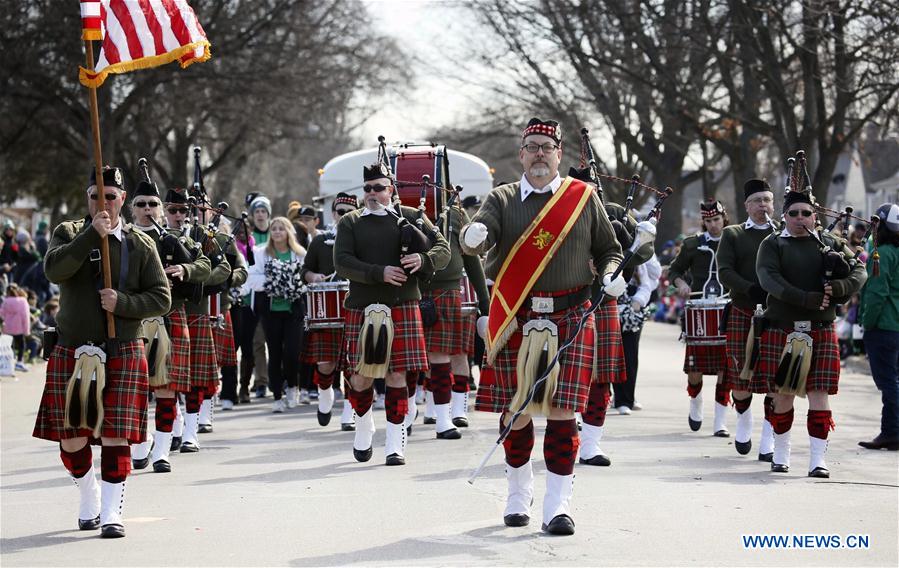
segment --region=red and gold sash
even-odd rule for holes
[[[589,199],[593,190],[592,186],[570,177],[566,177],[559,188],[520,237],[510,251],[495,280],[491,296],[487,334],[488,362],[493,363],[496,356],[517,328],[515,315],[546,267],[566,238]]]

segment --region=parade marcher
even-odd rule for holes
[[[571,336],[588,307],[595,270],[599,274],[608,294],[616,298],[625,291],[626,284],[620,274],[614,281],[610,278],[623,257],[611,225],[593,186],[572,178],[561,179],[557,172],[562,154],[559,123],[532,118],[523,131],[518,156],[525,172],[520,181],[492,189],[472,222],[461,230],[462,250],[469,254],[487,253],[486,276],[494,281],[489,318],[479,318],[479,331],[486,326],[488,366],[482,371],[482,381],[478,391],[478,407],[502,413],[500,428],[501,433],[536,378],[542,347],[554,350]],[[530,456],[535,437],[531,413],[537,411],[548,416],[543,450],[547,468],[546,492],[543,504],[543,530],[553,534],[574,534],[570,505],[579,440],[575,412],[584,412],[594,371],[596,329],[592,314],[569,348],[563,352],[552,376],[556,385],[547,385],[542,397],[514,422],[504,443],[508,492],[503,522],[510,527],[528,525],[533,492],[533,474]],[[495,384],[485,385],[484,374],[491,371]]]
[[[881,393],[883,405],[880,432],[873,440],[859,442],[860,446],[871,449],[899,450],[899,347],[899,268],[899,204],[883,204],[876,212],[880,220],[875,237],[879,259],[879,274],[874,273],[874,261],[869,261],[867,281],[861,295],[861,321],[865,330],[864,341],[874,381]]]
[[[860,263],[850,266],[846,260],[854,255],[840,238],[816,229],[816,212],[812,195],[807,191],[788,191],[784,201],[785,227],[781,232],[770,235],[761,244],[757,260],[757,270],[761,287],[769,293],[765,313],[765,330],[761,337],[760,354],[753,378],[752,392],[774,392],[774,407],[771,418],[774,435],[774,454],[770,469],[775,472],[789,472],[794,396],[807,394],[809,405],[807,424],[810,441],[810,458],[808,472],[809,477],[827,478],[830,474],[825,462],[828,434],[834,425],[828,397],[837,393],[840,372],[839,351],[834,327],[835,307],[859,291],[866,278],[865,266]],[[832,250],[821,250],[819,240]]]
[[[243,291],[252,293],[251,306],[257,314],[263,326],[268,350],[268,364],[269,386],[273,394],[272,413],[283,413],[286,408],[294,408],[298,403],[298,380],[300,357],[303,346],[303,322],[305,314],[302,303],[300,273],[306,250],[298,244],[291,222],[286,217],[275,217],[270,223],[270,235],[268,241],[254,249],[255,263],[251,268]],[[286,382],[286,401],[283,395]]]
[[[151,462],[155,473],[171,472],[169,458],[172,442],[174,421],[176,416],[177,397],[190,392],[189,337],[184,302],[188,289],[193,290],[210,275],[210,262],[202,253],[189,261],[183,258],[184,252],[193,249],[193,242],[174,229],[169,229],[171,236],[166,239],[183,239],[183,250],[176,251],[171,240],[166,241],[153,221],[163,221],[162,202],[156,184],[142,180],[135,189],[135,195],[130,204],[134,227],[152,239],[157,249],[170,286],[171,310],[162,318],[153,318],[144,321],[144,331],[148,342],[146,346],[150,379],[150,389],[154,394],[156,404],[152,438],[143,443],[131,447],[133,469],[143,469]],[[158,352],[165,354],[161,361],[156,361],[154,355]]]
[[[308,250],[312,240],[323,232],[318,229],[320,220],[317,212],[313,207],[302,206],[295,210],[295,217],[292,222],[295,229],[298,242],[304,249]],[[308,361],[304,358],[300,361],[298,382],[299,390],[299,400],[301,404],[309,404],[313,402],[318,402],[319,393],[315,381],[315,362]]]
[[[254,365],[253,340],[256,324],[255,313],[247,306],[249,299],[239,295],[240,288],[236,288],[238,295],[232,304],[231,313],[236,347],[240,349],[239,384],[238,403],[243,404],[250,403],[250,380]],[[252,255],[252,249],[255,245],[255,241],[250,232],[249,222],[244,218],[235,222],[232,229],[232,233],[235,238],[234,243],[239,253],[244,259],[244,264],[248,266],[256,260]],[[253,326],[247,325],[248,329],[245,334],[244,322],[248,317]]]
[[[318,391],[317,414],[319,424],[324,426],[330,423],[332,409],[334,402],[334,387],[339,388],[340,373],[345,369],[345,333],[343,327],[337,328],[310,330],[307,336],[305,357],[316,365],[314,381]],[[336,224],[347,214],[358,208],[357,197],[341,192],[336,195],[331,207],[332,214],[335,220],[335,226],[313,238],[305,257],[302,272],[302,279],[310,285],[331,280],[335,276],[334,255],[334,245],[336,234]],[[353,412],[349,399],[345,397],[341,421],[342,429],[349,430],[349,426],[353,424]]]
[[[236,234],[220,231],[215,234],[215,238],[231,269],[231,274],[225,283],[218,288],[219,308],[220,317],[212,321],[212,332],[216,350],[217,363],[221,373],[221,391],[220,396],[222,411],[230,410],[239,402],[238,389],[238,362],[236,350],[236,333],[232,316],[232,290],[240,288],[246,281],[248,274],[246,260],[236,244]]]
[[[718,200],[708,200],[700,204],[703,232],[684,239],[681,249],[669,268],[669,278],[676,287],[679,295],[686,300],[694,293],[701,293],[704,299],[712,299],[707,294],[707,282],[717,282],[716,252],[723,228],[727,225],[727,215],[724,207]],[[702,397],[703,375],[717,375],[715,391],[715,413],[713,430],[715,437],[730,437],[726,425],[727,411],[730,401],[730,392],[725,379],[726,365],[725,345],[692,345],[687,341],[683,370],[688,376],[687,392],[690,398],[690,409],[687,422],[692,431],[700,430],[703,417],[703,401]],[[723,292],[718,284],[717,293],[719,297]],[[719,330],[706,330],[715,333]]]
[[[470,221],[462,209],[453,206],[447,210],[444,223],[438,228],[446,237],[450,245],[451,255],[449,263],[428,281],[420,284],[422,298],[420,303],[424,325],[425,338],[430,366],[429,389],[433,402],[436,433],[443,439],[457,439],[462,437],[455,427],[468,427],[467,412],[470,374],[469,357],[473,352],[476,320],[463,313],[461,287],[463,271],[477,296],[479,313],[487,315],[489,307],[489,296],[480,257],[462,253],[458,232]],[[409,402],[408,427],[415,416],[415,390],[418,376],[416,372],[407,383]]]
[[[334,248],[334,257],[337,274],[351,282],[345,301],[345,326],[349,368],[354,371],[349,396],[357,418],[352,452],[357,461],[368,461],[372,455],[372,439],[375,429],[372,408],[375,378],[386,378],[385,411],[387,420],[385,452],[387,465],[405,465],[406,428],[404,423],[408,402],[406,373],[428,369],[428,364],[419,305],[420,296],[417,273],[430,274],[445,267],[451,257],[448,243],[426,218],[422,218],[422,226],[429,234],[425,236],[413,226],[419,212],[411,208],[393,204],[392,199],[396,189],[388,169],[382,162],[363,169],[364,208],[344,215],[338,224]],[[415,252],[410,248],[402,255],[403,234],[429,240],[427,252]]]
[[[215,348],[209,314],[211,296],[205,295],[206,287],[215,287],[225,283],[231,274],[231,267],[223,255],[214,256],[217,246],[209,240],[215,237],[208,234],[205,227],[192,227],[191,231],[206,256],[210,259],[211,273],[204,283],[204,296],[187,298],[184,305],[190,339],[190,371],[191,389],[185,396],[184,426],[180,448],[180,453],[194,453],[200,450],[197,434],[211,432],[212,398],[218,389],[218,371]],[[180,231],[185,225],[189,211],[187,195],[183,190],[170,189],[167,193],[165,201],[165,215],[169,229]]]
[[[238,334],[241,353],[240,370],[240,379],[242,387],[249,384],[251,374],[255,376],[252,388],[257,398],[265,398],[269,380],[265,344],[264,332],[256,314],[250,307],[251,298],[245,295],[242,299],[241,328]],[[255,247],[265,244],[269,237],[269,227],[272,214],[271,202],[266,196],[256,193],[252,193],[247,196],[247,201],[250,217],[252,221],[251,233]]]
[[[741,372],[746,362],[746,346],[755,309],[759,304],[764,308],[767,304],[767,294],[760,286],[756,269],[757,254],[762,241],[775,230],[769,221],[774,212],[774,196],[768,183],[761,179],[750,179],[744,185],[744,203],[748,218],[746,222],[725,227],[716,254],[720,281],[730,291],[731,303],[726,329],[727,382],[732,390],[733,403],[737,414],[735,434],[735,449],[742,455],[748,454],[751,449],[751,438],[753,427],[753,417],[751,408],[752,394],[749,380],[741,378]],[[770,461],[773,456],[773,432],[769,421],[774,398],[765,391],[764,418],[759,450],[759,461]]]
[[[125,482],[131,467],[129,444],[142,442],[146,439],[148,372],[140,331],[142,319],[163,315],[170,310],[170,297],[165,275],[153,242],[141,232],[133,230],[119,214],[126,196],[121,168],[107,168],[101,173],[105,208],[99,211],[96,178],[92,171],[86,194],[89,215],[82,220],[62,222],[54,231],[45,261],[47,278],[60,286],[60,310],[57,316],[58,341],[50,356],[45,384],[33,436],[59,442],[62,460],[81,495],[77,526],[83,530],[101,529],[101,537],[116,538],[125,536],[122,516],[125,499]],[[100,250],[103,237],[107,239],[113,288],[104,288]],[[97,484],[90,443],[101,443],[101,482]],[[114,314],[114,338],[106,327],[107,312]],[[105,387],[101,388],[94,382],[104,380]],[[87,397],[75,396],[76,389]]]

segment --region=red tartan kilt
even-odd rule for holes
[[[106,368],[106,384],[103,395],[104,407],[104,417],[100,435],[104,437],[126,439],[131,443],[140,443],[146,440],[148,419],[148,369],[145,357],[143,340],[132,340],[121,343],[119,357],[107,359]],[[66,385],[74,370],[76,361],[74,357],[75,348],[58,346],[53,351],[47,367],[46,380],[33,433],[34,437],[53,441],[92,436],[91,430],[64,429],[65,397]]]
[[[222,328],[213,323],[211,326],[216,354],[216,359],[218,367],[237,366],[238,362],[236,352],[233,327],[230,311],[224,311],[224,327]]]
[[[192,387],[199,387],[208,392],[214,393],[218,387],[218,371],[215,348],[209,316],[200,314],[189,314],[187,318],[190,340],[190,357],[191,383]]]
[[[423,298],[430,298],[434,300],[437,312],[437,322],[429,328],[424,328],[425,340],[429,353],[458,354],[466,353],[464,349],[464,327],[467,323],[462,311],[460,289],[445,290],[422,292]]]
[[[626,381],[626,374],[624,352],[621,336],[621,331],[618,313],[617,300],[613,300],[606,304],[602,304],[595,313],[596,337],[596,364],[595,381],[602,384],[621,383]]]
[[[429,369],[425,342],[418,301],[407,301],[392,307],[391,314],[394,327],[394,336],[390,358],[389,372],[421,371]],[[345,324],[348,368],[352,370],[356,368],[359,356],[358,347],[358,342],[364,318],[364,309],[345,308]]]
[[[726,335],[727,339],[726,346],[727,369],[726,380],[729,387],[735,390],[746,391],[750,389],[749,381],[743,381],[739,376],[745,362],[745,350],[752,319],[753,312],[732,305],[727,324]]]
[[[594,317],[591,316],[571,347],[564,351],[559,361],[561,368],[556,392],[551,403],[554,407],[582,412],[586,409],[590,384],[594,373],[594,356],[596,344],[596,329]],[[520,310],[517,315],[518,330],[510,338],[507,344],[498,354],[494,365],[483,365],[481,372],[481,381],[477,392],[476,409],[489,412],[506,412],[515,393],[517,386],[516,370],[517,354],[522,342],[521,329],[528,320],[537,318],[542,315],[528,310]],[[560,347],[575,329],[581,316],[589,307],[589,301],[576,308],[547,315],[549,319],[558,326]]]
[[[686,347],[683,368],[684,373],[700,373],[703,375],[716,375],[720,372],[726,371],[727,362],[725,345],[687,345]]]
[[[475,350],[475,346],[476,324],[478,316],[476,313],[463,314],[462,338],[461,343],[463,346],[462,352],[470,356],[474,354]]]
[[[838,342],[833,323],[822,329],[815,329],[809,334],[813,340],[811,365],[807,378],[806,391],[824,391],[831,395],[837,394],[840,374],[840,363]],[[751,391],[755,393],[763,393],[776,392],[777,388],[774,379],[785,344],[788,333],[782,330],[769,328],[763,333],[759,360],[752,380]]]
[[[345,357],[346,353],[345,342],[345,336],[343,328],[307,330],[304,353],[302,359],[304,363],[315,364],[322,362],[337,362],[337,370],[342,371],[345,367]]]
[[[168,325],[168,331],[171,343],[170,350],[166,362],[168,376],[171,382],[165,387],[158,387],[153,389],[165,388],[179,392],[190,392],[190,339],[185,310],[183,306],[173,311],[166,318]]]

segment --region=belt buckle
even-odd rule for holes
[[[802,332],[807,332],[811,331],[812,325],[810,320],[806,320],[802,321],[794,321],[794,330]]]
[[[551,297],[535,297],[537,296],[531,298],[532,310],[537,313],[549,314],[554,312],[554,299]]]

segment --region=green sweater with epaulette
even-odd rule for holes
[[[771,227],[764,229],[748,229],[742,224],[735,224],[724,228],[716,254],[720,281],[730,292],[732,302],[735,306],[749,310],[754,310],[757,303],[766,304],[766,293],[760,286],[756,268],[757,254],[762,241],[774,231]]]
[[[184,275],[181,280],[186,283],[197,284],[204,282],[210,276],[210,262],[208,258],[201,254],[191,263],[182,263],[181,265],[184,271]],[[134,227],[139,230],[153,240],[157,247],[157,252],[159,252],[160,242],[161,236],[158,230],[152,226],[148,228],[139,226],[135,224]],[[171,292],[171,308],[169,313],[176,310],[185,304],[185,297],[170,288]],[[170,234],[176,237],[182,237],[181,232],[173,228],[167,228],[166,231]],[[184,236],[185,242],[185,247],[191,250],[194,244],[190,237]],[[167,259],[161,258],[163,265],[166,269]]]
[[[668,276],[672,284],[679,278],[690,285],[692,292],[701,292],[709,276],[711,264],[718,246],[718,240],[703,239],[703,234],[689,236],[684,240],[680,251],[669,267]],[[703,245],[709,248],[712,252],[698,249]]]
[[[364,209],[358,209],[343,216],[338,224],[334,247],[334,261],[338,276],[350,281],[349,290],[344,305],[349,308],[361,309],[373,303],[380,303],[392,306],[409,301],[418,301],[421,297],[416,276],[411,274],[401,287],[384,282],[384,270],[386,266],[400,267],[400,229],[394,215],[362,215]],[[450,249],[447,240],[438,232],[436,242],[426,254],[422,254],[422,271],[429,273],[445,268],[450,258]],[[412,223],[418,218],[418,210],[401,205],[401,214]],[[433,225],[426,217],[424,221],[424,234],[432,233]]]
[[[44,262],[46,278],[60,287],[60,309],[57,316],[58,342],[61,346],[76,347],[90,342],[99,344],[107,339],[106,313],[100,306],[99,289],[103,287],[99,264],[90,260],[92,251],[99,253],[102,240],[88,217],[80,220],[63,222],[55,228]],[[149,237],[125,223],[122,229],[123,243],[111,234],[108,238],[109,257],[113,288],[117,290],[117,302],[113,312],[116,338],[123,341],[139,339],[142,319],[164,315],[170,310],[171,300],[168,284],[154,242]],[[123,285],[121,278],[123,246],[129,259]]]
[[[230,236],[224,233],[220,232],[216,234],[216,239],[224,251],[231,271],[230,275],[229,288],[239,288],[246,282],[248,275],[248,271],[247,264],[245,259]],[[221,309],[223,313],[231,309],[231,294],[227,291],[220,295]]]
[[[217,286],[226,282],[231,276],[232,269],[228,261],[223,257],[218,265],[212,269],[209,276],[204,282],[204,286]],[[187,315],[209,315],[209,305],[208,296],[204,296],[199,302],[194,302],[189,300],[184,303]],[[217,248],[214,244],[211,249],[217,252]],[[218,241],[217,235],[216,240]]]

